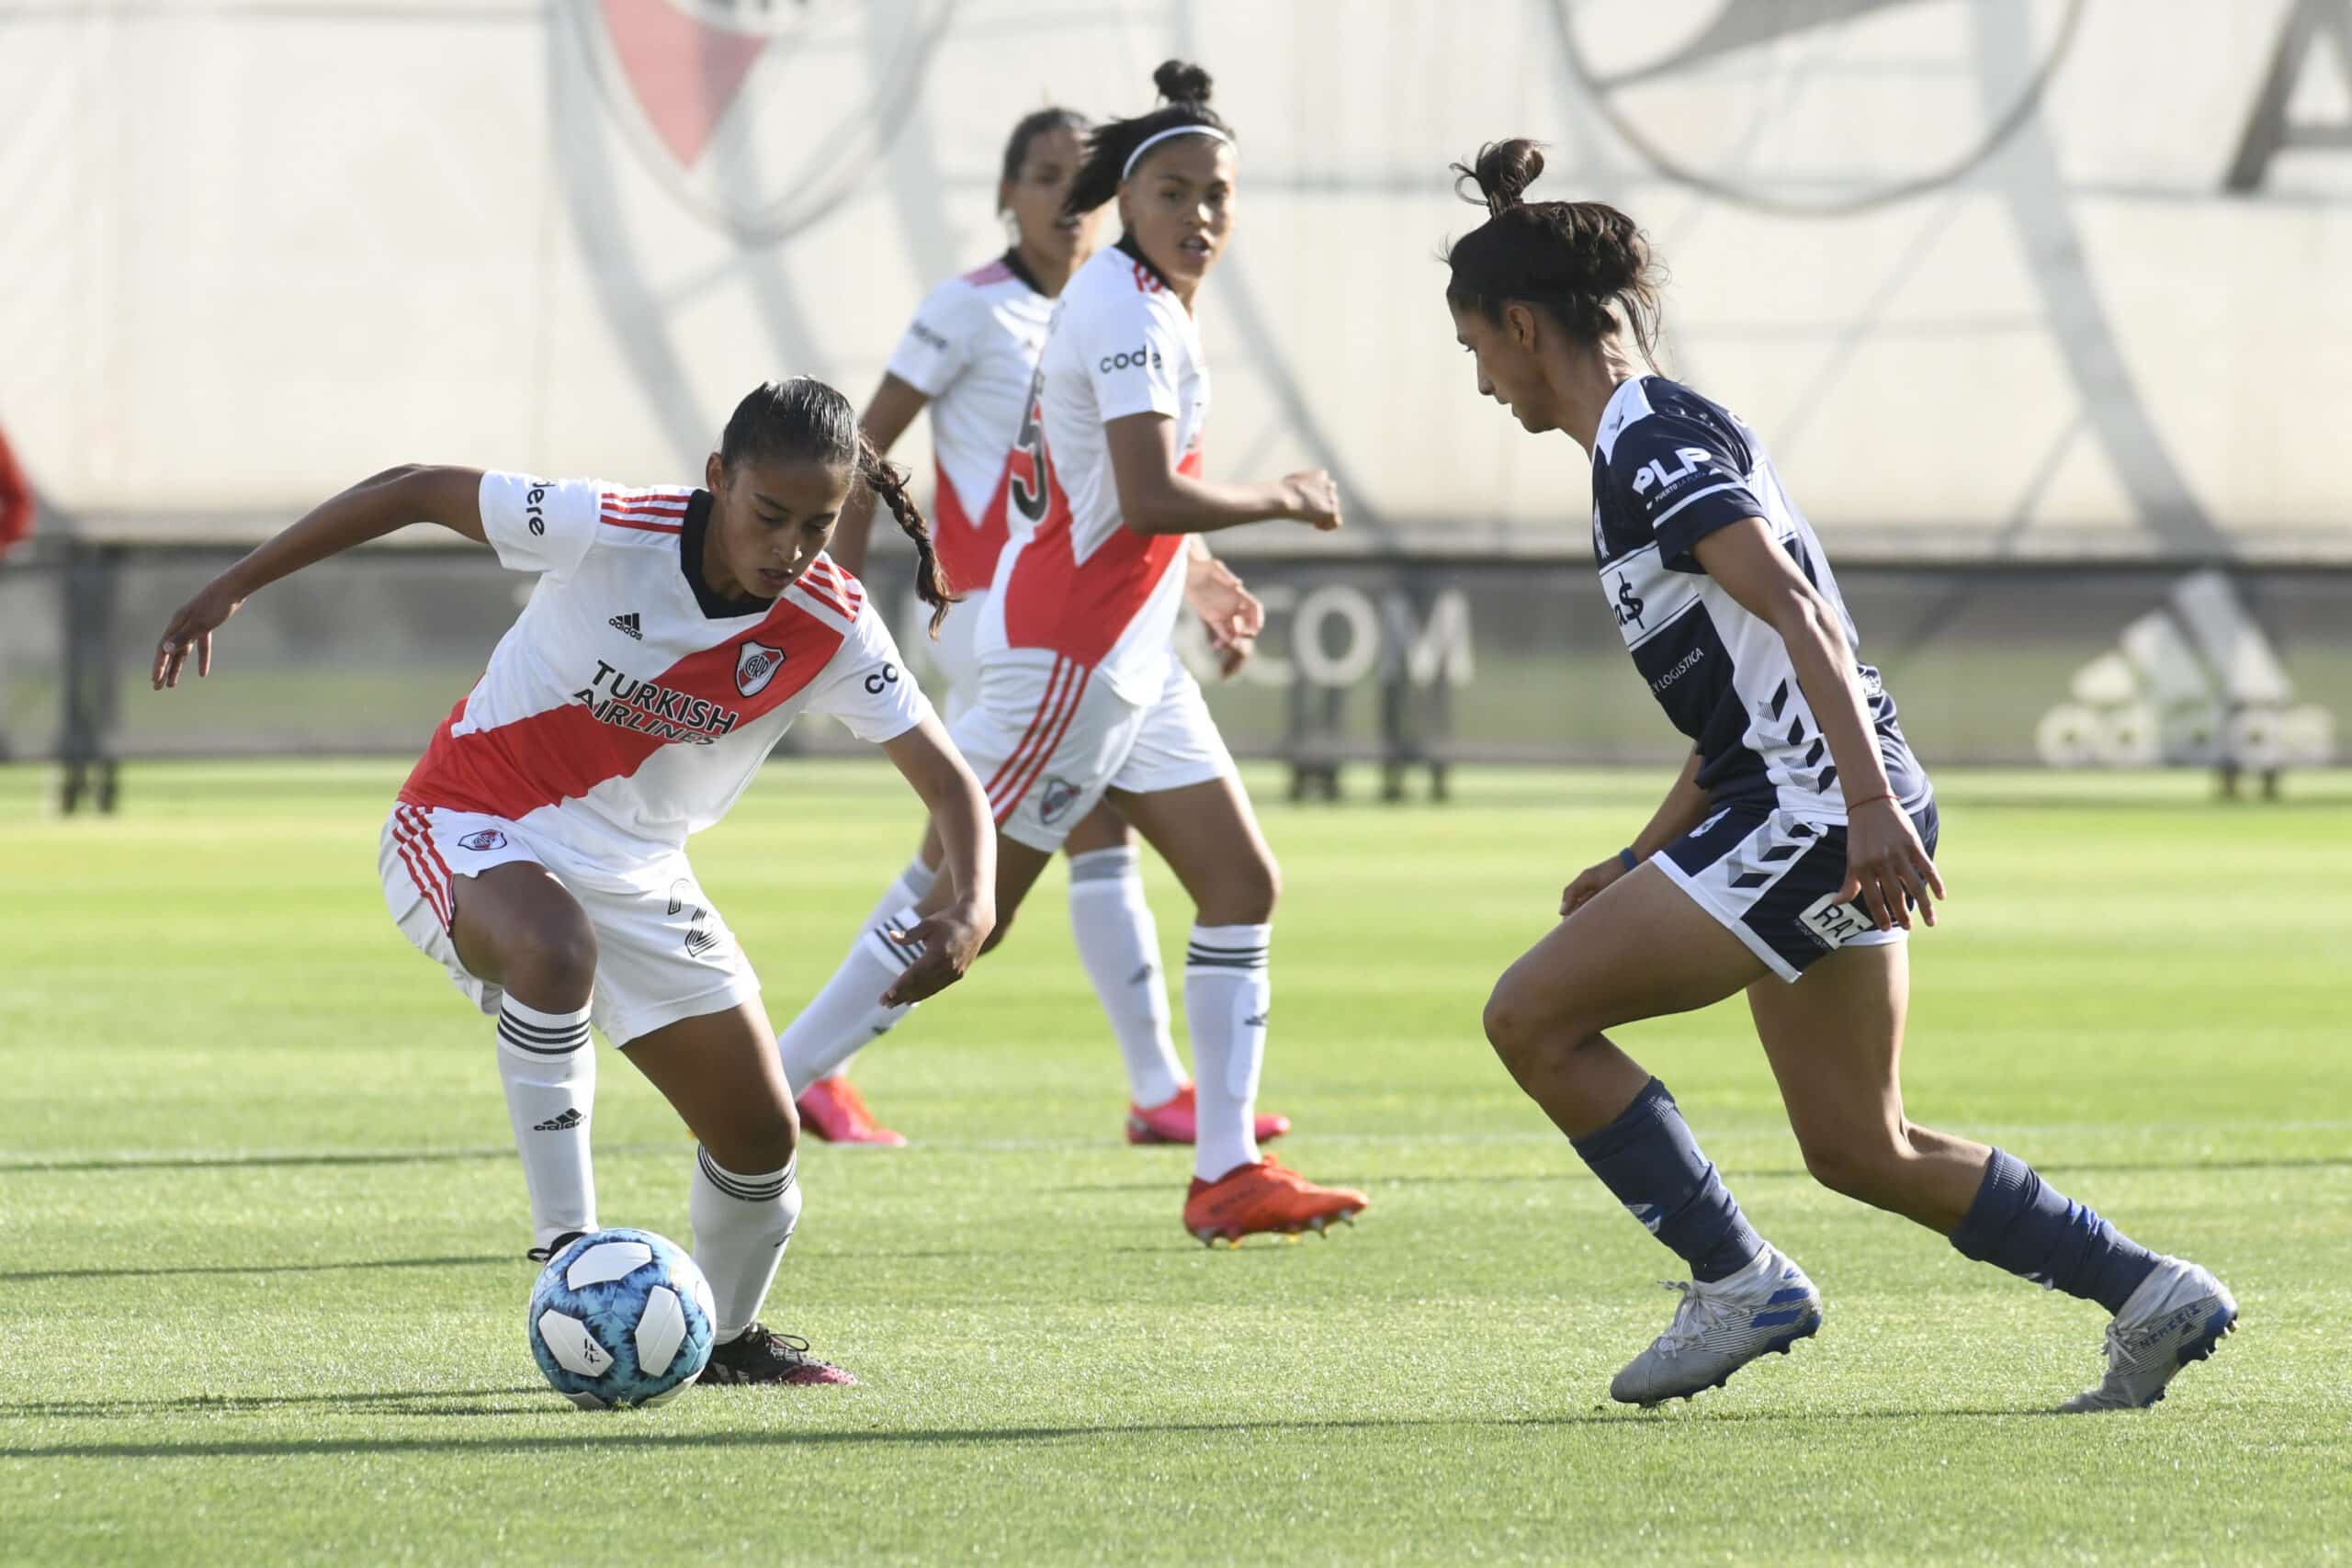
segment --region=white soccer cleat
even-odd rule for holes
[[[2211,1272],[2184,1259],[2165,1257],[2129,1298],[2105,1331],[2106,1372],[2099,1385],[2073,1398],[2059,1408],[2067,1414],[2143,1408],[2163,1400],[2167,1384],[2188,1362],[2207,1359],[2235,1325],[2238,1307],[2227,1288]]]
[[[1612,1399],[1648,1407],[1671,1398],[1689,1398],[1708,1388],[1722,1386],[1733,1372],[1761,1355],[1786,1352],[1794,1342],[1815,1334],[1822,1320],[1822,1300],[1816,1288],[1796,1265],[1769,1244],[1745,1269],[1719,1282],[1666,1281],[1667,1287],[1684,1292],[1668,1328],[1615,1375],[1610,1389]]]

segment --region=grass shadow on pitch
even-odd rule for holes
[[[401,1258],[379,1258],[313,1263],[136,1267],[115,1269],[69,1269],[0,1272],[0,1282],[22,1283],[56,1280],[202,1276],[246,1276],[372,1270],[440,1269],[523,1262],[520,1253]]]
[[[85,1156],[0,1158],[0,1175],[28,1173],[137,1172],[316,1167],[362,1167],[459,1163],[514,1158],[512,1145],[434,1149],[353,1151],[284,1151],[228,1154],[194,1153],[186,1155],[133,1153]],[[639,1143],[598,1147],[601,1158],[655,1153],[676,1153],[684,1145]]]
[[[611,1450],[641,1455],[650,1450],[680,1450],[932,1445],[1043,1444],[1156,1436],[1241,1437],[1268,1432],[1329,1433],[1481,1428],[1498,1431],[1613,1426],[1682,1441],[1691,1428],[1718,1423],[1806,1425],[1867,1423],[1916,1423],[1923,1419],[2008,1420],[2055,1414],[2045,1406],[1894,1409],[1859,1412],[1772,1412],[1645,1413],[1628,1408],[1542,1416],[1317,1419],[971,1428],[768,1430],[667,1435],[645,1430],[488,1438],[379,1438],[67,1443],[18,1446],[0,1444],[0,1454],[14,1459],[154,1460],[412,1454],[548,1454],[578,1458],[584,1450]]]
[[[371,1415],[474,1416],[531,1414],[549,1410],[548,1386],[535,1384],[490,1389],[456,1389],[349,1391],[304,1394],[199,1394],[161,1399],[40,1401],[0,1403],[0,1419],[137,1417],[176,1414],[260,1413],[309,1406],[366,1407]],[[511,1399],[529,1395],[529,1405],[490,1404],[478,1402]]]

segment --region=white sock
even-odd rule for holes
[[[869,930],[899,911],[920,903],[935,883],[939,874],[938,869],[927,865],[918,857],[907,867],[865,919],[860,930]],[[850,1055],[820,1076],[832,1078],[845,1074],[857,1053],[854,1048]],[[787,1077],[789,1082],[798,1083],[799,1079]]]
[[[1076,946],[1118,1042],[1135,1105],[1148,1109],[1167,1102],[1184,1086],[1184,1073],[1172,1044],[1170,1007],[1160,971],[1157,926],[1145,897],[1137,848],[1124,845],[1070,856],[1069,910]]]
[[[796,1162],[788,1162],[782,1169],[759,1175],[742,1175],[726,1170],[698,1145],[690,1199],[694,1259],[710,1284],[718,1316],[713,1338],[720,1344],[738,1338],[757,1318],[802,1211],[802,1196],[796,1179]]]
[[[1197,1122],[1194,1175],[1211,1181],[1261,1157],[1254,1134],[1254,1105],[1263,1056],[1271,999],[1268,962],[1271,925],[1195,926],[1192,929],[1183,988],[1196,1071]]]
[[[786,1080],[796,1094],[837,1069],[866,1043],[896,1025],[916,1004],[885,1009],[877,1000],[920,953],[920,949],[897,942],[889,933],[913,926],[920,918],[910,906],[863,929],[838,969],[816,996],[788,1024],[779,1038],[779,1052]]]
[[[589,1026],[590,1008],[560,1013],[534,1009],[507,995],[503,999],[497,1025],[497,1061],[516,1146],[523,1164],[531,1206],[535,1246],[546,1247],[563,1233],[597,1229],[591,1143],[596,1064]]]

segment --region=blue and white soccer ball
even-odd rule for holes
[[[584,1235],[549,1260],[533,1290],[527,1311],[527,1337],[533,1357],[554,1389],[583,1408],[656,1405],[673,1397],[699,1376],[710,1359],[716,1317],[709,1284],[688,1254],[671,1241],[647,1231],[616,1227]]]

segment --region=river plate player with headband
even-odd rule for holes
[[[1759,1236],[1697,1145],[1672,1095],[1603,1032],[1641,1020],[1690,1011],[1743,992],[1809,1171],[1828,1188],[1932,1229],[1964,1256],[2099,1304],[2109,1314],[2105,1378],[2064,1407],[2091,1412],[2152,1404],[2183,1364],[2208,1356],[2237,1315],[2231,1293],[2204,1268],[2143,1248],[2009,1153],[1909,1122],[1898,1075],[1909,984],[1906,937],[1941,897],[1935,797],[1877,671],[1857,658],[1857,634],[1818,538],[1791,498],[1757,434],[1729,411],[1654,371],[1658,287],[1647,243],[1625,214],[1601,203],[1525,200],[1544,161],[1532,141],[1489,145],[1464,169],[1490,217],[1451,249],[1447,301],[1456,339],[1474,358],[1477,387],[1532,433],[1564,432],[1589,454],[1600,583],[1636,669],[1691,750],[1667,797],[1631,845],[1579,874],[1563,892],[1559,923],[1505,972],[1485,1009],[1486,1033],[1506,1066],[1612,1194],[1691,1270],[1669,1326],[1612,1381],[1615,1399],[1647,1405],[1718,1385],[1748,1361],[1812,1336],[1822,1323],[1822,1295],[1796,1263]]]
[[[401,787],[380,834],[379,875],[393,921],[495,1024],[495,1055],[529,1190],[538,1257],[598,1226],[589,1143],[595,1077],[592,1024],[663,1093],[697,1140],[689,1198],[695,1259],[713,1287],[717,1341],[704,1382],[842,1383],[855,1381],[758,1316],[802,1208],[795,1160],[797,1122],[752,970],[685,856],[686,838],[722,818],[799,714],[829,714],[885,751],[932,815],[946,850],[936,912],[910,931],[921,951],[895,985],[910,1001],[958,979],[994,925],[994,837],[984,794],[912,681],[861,584],[823,553],[852,486],[872,488],[917,546],[919,591],[938,617],[949,597],[903,475],[876,456],[839,392],[806,378],[759,387],[736,408],[697,487],[640,488],[435,466],[390,468],[327,501],[207,585],[171,619],[154,656],[153,684],[173,687],[189,663],[209,673],[213,634],[253,592],[306,566],[413,523],[431,522],[493,548],[502,566],[537,576],[526,605]]]
[[[1010,538],[978,628],[978,698],[953,727],[957,743],[985,783],[1000,833],[997,913],[1005,923],[1070,831],[1105,798],[1170,863],[1195,905],[1183,989],[1197,1082],[1193,1179],[1182,1211],[1186,1230],[1210,1243],[1262,1232],[1319,1231],[1363,1208],[1363,1193],[1316,1186],[1259,1151],[1254,1110],[1272,1001],[1268,968],[1278,871],[1198,686],[1173,653],[1173,632],[1203,533],[1277,519],[1337,528],[1340,511],[1329,477],[1318,469],[1244,486],[1204,480],[1198,457],[1210,383],[1194,313],[1236,221],[1238,175],[1233,131],[1210,107],[1207,73],[1170,61],[1155,73],[1162,107],[1093,129],[1064,209],[1085,214],[1115,200],[1123,235],[1078,268],[1057,300],[1009,475]],[[895,1005],[894,979],[910,950],[890,933],[941,904],[937,889],[854,946],[832,985]],[[1262,611],[1229,581],[1216,590],[1204,617],[1239,636],[1256,632]]]
[[[1070,211],[1065,202],[1084,157],[1085,118],[1068,108],[1042,107],[1017,121],[1003,150],[997,200],[1010,243],[1001,257],[938,285],[917,309],[860,421],[877,451],[886,455],[920,414],[928,413],[938,478],[930,517],[942,568],[958,597],[931,651],[946,682],[945,715],[951,726],[978,700],[978,636],[1000,558],[1009,538],[1015,450],[1056,298],[1097,246],[1102,210]],[[1069,829],[1068,904],[1074,942],[1119,1046],[1130,1089],[1125,1135],[1133,1144],[1192,1144],[1196,1134],[1195,1090],[1175,1053],[1157,926],[1146,898],[1135,834],[1106,801]],[[876,1122],[847,1071],[855,1053],[890,1028],[901,1010],[879,1005],[868,977],[849,965],[784,1029],[780,1045],[807,1133],[831,1141],[900,1145],[904,1136]],[[1230,573],[1201,549],[1188,562],[1187,592],[1230,676],[1251,649],[1235,616],[1254,626],[1261,613]],[[859,929],[862,943],[935,884],[944,851],[935,828]],[[862,571],[873,508],[863,491],[853,491],[830,551],[845,570]],[[1289,1130],[1284,1117],[1259,1113],[1255,1132],[1262,1143]]]

